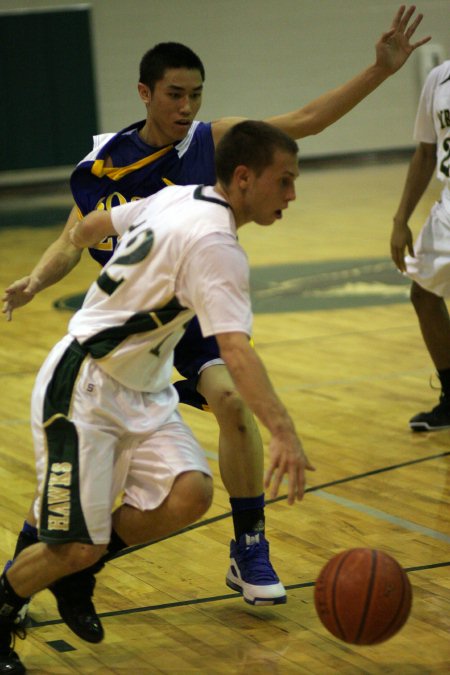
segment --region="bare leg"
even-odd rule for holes
[[[198,389],[207,401],[219,424],[219,463],[222,480],[230,497],[256,497],[263,493],[264,454],[262,441],[258,427],[252,414],[237,393],[229,373],[224,365],[216,365],[205,369],[200,376]]]
[[[234,384],[225,366],[215,365],[207,368],[201,373],[197,388],[207,401],[218,422],[220,430],[219,441],[219,462],[222,480],[230,496],[235,538],[230,544],[230,564],[226,577],[226,582],[229,587],[242,593],[245,600],[252,604],[277,604],[286,602],[286,592],[270,562],[269,553],[269,545],[265,536],[264,501],[264,456],[262,440],[255,419],[236,391]]]
[[[107,545],[89,545],[75,542],[70,544],[50,545],[43,543],[34,544],[23,550],[16,559],[13,565],[6,574],[9,582],[19,597],[26,598],[47,587],[57,579],[85,568],[95,563],[105,551]]]
[[[149,542],[168,535],[198,520],[207,510],[211,504],[213,492],[212,478],[200,472],[193,471],[184,473],[177,477],[170,493],[161,505],[152,511],[140,511],[130,505],[124,504],[113,513],[113,527],[116,532],[128,546]]]
[[[444,299],[427,291],[413,281],[411,288],[411,300],[417,315],[425,344],[433,362],[437,370],[444,370],[450,368],[450,320],[446,304]]]

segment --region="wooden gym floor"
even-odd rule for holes
[[[108,565],[98,579],[95,600],[106,631],[104,643],[92,646],[79,640],[61,622],[50,592],[41,593],[32,601],[32,624],[26,640],[15,645],[30,673],[77,673],[276,674],[389,673],[413,675],[450,672],[450,537],[449,494],[450,430],[432,434],[411,434],[406,423],[414,413],[434,407],[438,394],[428,386],[433,370],[408,299],[408,285],[389,264],[389,239],[392,220],[408,166],[404,161],[381,165],[336,166],[303,171],[297,183],[298,198],[281,222],[266,230],[250,224],[239,235],[254,270],[255,342],[278,391],[296,420],[298,431],[317,471],[309,476],[309,488],[303,502],[289,508],[284,497],[267,505],[266,518],[272,561],[288,591],[288,604],[272,608],[252,608],[224,585],[232,527],[228,500],[218,472],[216,425],[211,415],[183,407],[182,413],[203,444],[215,476],[214,504],[203,522],[167,540],[120,557]],[[51,346],[64,334],[70,312],[56,310],[52,304],[63,297],[64,302],[85,290],[97,269],[86,257],[69,278],[43,293],[15,315],[12,323],[2,322],[0,346],[0,469],[2,496],[0,503],[0,563],[10,557],[34,490],[33,456],[29,426],[29,397],[36,373]],[[324,563],[339,550],[361,546],[380,548],[397,558],[408,572],[414,593],[412,613],[403,630],[388,642],[375,647],[354,647],[335,640],[320,624],[313,606],[313,583]],[[27,273],[61,227],[0,227],[0,288]],[[433,184],[411,222],[416,234],[438,191]],[[39,213],[30,213],[29,224],[35,223]]]

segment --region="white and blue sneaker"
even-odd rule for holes
[[[240,592],[247,603],[254,605],[270,605],[286,603],[287,598],[285,589],[271,565],[269,557],[269,546],[268,542],[262,533],[254,532],[242,535],[237,543],[233,539],[230,543],[230,567],[226,576],[226,585],[233,589]]]

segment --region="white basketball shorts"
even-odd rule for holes
[[[39,495],[35,507],[40,539],[48,543],[64,543],[75,541],[93,544],[109,543],[111,526],[111,511],[118,496],[124,491],[124,502],[140,510],[156,509],[168,495],[177,476],[186,471],[197,471],[212,476],[204,452],[176,410],[178,398],[172,386],[157,394],[142,393],[123,386],[106,374],[69,335],[65,337],[50,353],[38,374],[32,397],[32,430],[34,438]]]
[[[422,287],[438,296],[445,298],[450,296],[450,219],[441,203],[435,203],[427,220],[421,230],[414,244],[415,257],[405,256],[405,260],[407,268],[407,275]]]

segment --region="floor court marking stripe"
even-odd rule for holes
[[[420,525],[372,507],[326,492],[322,490],[318,490],[315,494],[323,499],[330,501],[345,507],[390,523],[394,525],[399,525],[401,528],[433,538],[450,544],[450,536],[443,533]]]
[[[322,491],[324,488],[345,483],[412,465],[446,457],[450,455],[450,450],[438,454],[416,459],[343,478],[306,489],[305,493]],[[238,593],[194,599],[180,602],[167,603],[159,605],[155,605],[99,614],[102,617],[117,616],[123,614],[128,614],[161,609],[226,600],[241,597]],[[149,544],[134,546],[118,553],[112,559],[121,557],[135,551],[184,533],[232,516],[230,511],[216,517],[204,520],[187,527]],[[406,572],[411,572],[450,566],[450,562],[444,562],[427,565],[404,568]],[[31,627],[40,627],[64,623],[60,618],[47,621],[39,622],[31,620]],[[313,586],[314,582],[286,586],[287,590]],[[287,495],[283,495],[266,501],[266,505],[287,499]]]
[[[424,462],[443,458],[450,455],[450,451],[407,461],[397,464],[388,466],[325,483],[305,489],[305,493],[314,492],[333,486],[342,484],[363,478]],[[219,521],[228,518],[232,516],[232,512],[230,511],[225,513],[193,524],[148,544],[142,544],[131,547],[119,552],[112,557],[111,560],[127,555],[133,552],[179,535]],[[272,499],[266,500],[266,506],[279,501],[283,501],[287,499],[288,495],[282,495]]]
[[[180,601],[176,601],[154,605],[138,607],[107,612],[99,613],[99,617],[104,618],[153,611],[189,606],[234,599],[241,599],[240,593],[230,593],[228,594],[191,599]],[[447,567],[450,566],[450,561],[446,561],[440,563],[404,568],[407,573],[409,573]],[[43,621],[37,621],[30,618],[30,626],[38,628],[53,625],[63,624],[62,619],[55,619]],[[286,585],[286,591],[315,587],[315,581],[310,581],[297,584]],[[268,607],[271,610],[278,608],[275,604]]]

